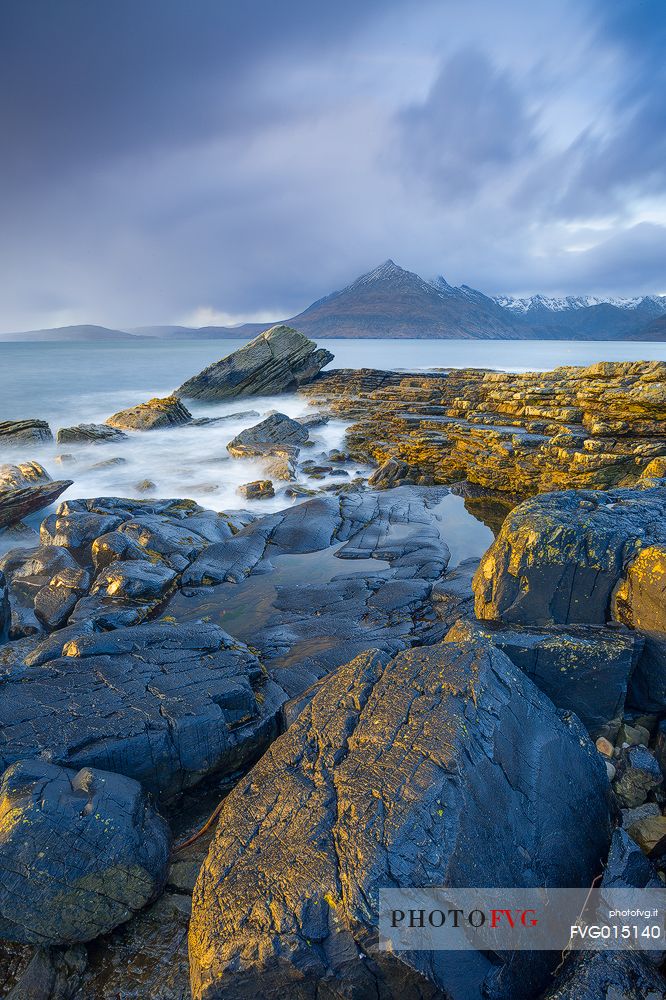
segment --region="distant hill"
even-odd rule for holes
[[[646,296],[630,298],[579,296],[559,298],[537,295],[526,298],[503,296],[491,297],[466,285],[452,286],[441,276],[428,280],[399,266],[390,259],[343,288],[318,300],[290,319],[276,319],[275,323],[285,322],[316,340],[342,338],[506,339],[608,340],[666,341],[666,296]],[[1,340],[43,341],[47,340],[100,341],[131,339],[136,337],[162,339],[251,339],[274,323],[246,323],[235,327],[211,326],[196,328],[174,325],[142,326],[125,332],[97,326],[76,326],[4,335]]]
[[[87,342],[132,341],[140,338],[125,331],[117,330],[95,325],[74,325],[62,327],[22,332],[4,334],[0,335],[0,341],[58,341]]]

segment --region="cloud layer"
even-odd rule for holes
[[[230,319],[289,315],[389,256],[407,267],[493,292],[600,293],[666,292],[663,262],[666,257],[666,12],[661,1],[556,0],[463,3],[459,0],[363,0],[316,6],[302,0],[237,2],[150,0],[90,4],[87,0],[6,0],[0,7],[0,331],[84,321],[126,326],[220,316]]]

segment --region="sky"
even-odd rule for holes
[[[198,325],[284,318],[390,257],[405,268],[496,294],[637,294],[666,292],[666,6],[658,0],[342,0],[332,3],[276,0],[3,0],[0,4],[0,330],[5,332],[86,322],[124,328],[155,323]]]

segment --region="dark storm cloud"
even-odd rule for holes
[[[527,111],[524,98],[512,81],[510,74],[495,67],[486,54],[470,48],[456,53],[444,63],[425,101],[407,108],[399,117],[401,151],[416,173],[422,175],[438,196],[446,199],[471,193],[522,158],[531,154],[536,146],[533,117]]]
[[[0,330],[89,320],[123,326],[209,316],[286,316],[389,256],[425,274],[437,272],[491,291],[664,291],[661,275],[666,220],[664,4],[571,0],[493,2],[345,0],[332,4],[266,0],[3,0],[0,11]]]

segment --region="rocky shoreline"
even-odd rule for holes
[[[420,376],[370,370],[320,372],[331,357],[295,331],[279,327],[193,378],[172,396],[137,404],[101,423],[59,429],[59,444],[125,442],[128,436],[212,421],[224,433],[223,417],[194,418],[180,397],[230,399],[295,390],[314,407],[300,418],[249,410],[245,429],[225,441],[233,462],[259,461],[266,478],[245,484],[240,494],[259,506],[223,513],[186,499],[100,497],[65,500],[42,520],[38,539],[21,527],[22,518],[51,505],[72,481],[52,481],[29,451],[53,431],[40,419],[0,423],[3,445],[10,440],[22,464],[2,467],[0,530],[18,541],[0,559],[0,938],[0,995],[14,999],[245,1000],[256,997],[436,1000],[654,1000],[666,994],[665,968],[642,952],[524,953],[418,953],[382,952],[377,937],[378,888],[427,885],[614,886],[666,886],[666,527],[666,364],[604,364],[521,375],[456,369]],[[312,431],[341,416],[349,425],[344,450],[313,454]],[[459,518],[463,504],[497,536],[466,551]],[[181,848],[223,798],[217,821],[199,838]],[[262,513],[260,498],[285,497],[284,509]]]

